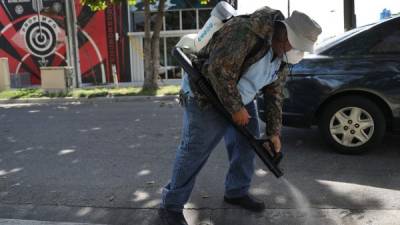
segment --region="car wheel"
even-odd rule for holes
[[[319,126],[321,133],[330,145],[339,152],[347,154],[356,154],[364,152],[380,142],[385,134],[386,126],[386,121],[383,113],[374,102],[364,97],[358,96],[350,96],[337,99],[329,103],[322,112],[322,116],[320,117]]]

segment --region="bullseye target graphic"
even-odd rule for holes
[[[45,16],[34,16],[25,21],[20,32],[23,37],[27,50],[32,54],[38,57],[44,58],[54,53],[56,49],[58,36],[60,34],[60,30],[56,22],[50,18]]]
[[[0,0],[0,58],[5,57],[9,59],[9,70],[16,82],[22,77],[34,85],[41,84],[40,67],[53,67],[72,65],[76,74],[77,82],[98,84],[113,81],[112,65],[116,65],[119,81],[126,82],[131,80],[129,49],[129,38],[123,34],[127,28],[123,21],[127,21],[129,9],[127,5],[120,4],[113,6],[107,11],[94,12],[87,6],[82,5],[81,1],[57,0],[43,0],[43,6],[39,8],[36,0]],[[66,13],[71,10],[75,10],[71,19],[66,19]],[[74,27],[75,32],[71,32],[68,40],[67,27]],[[115,33],[121,34],[118,41],[115,40]],[[76,24],[72,23],[72,19],[76,20]],[[73,47],[67,44],[73,42]]]

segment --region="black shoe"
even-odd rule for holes
[[[260,212],[264,210],[265,208],[265,203],[252,197],[249,194],[242,197],[234,198],[229,198],[225,196],[224,199],[224,201],[230,204],[237,205],[245,209],[256,212]]]
[[[188,225],[186,221],[182,212],[177,212],[170,210],[162,208],[159,208],[158,210],[158,214],[161,220],[163,225]]]

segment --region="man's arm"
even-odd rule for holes
[[[237,83],[240,78],[242,66],[247,56],[257,42],[257,39],[252,31],[246,26],[242,25],[242,26],[235,24],[235,26],[230,25],[226,25],[218,32],[219,34],[213,37],[212,44],[207,46],[210,52],[208,60],[205,63],[208,71],[202,71],[210,81],[212,86],[221,102],[228,111],[232,114],[240,111],[243,106],[240,93],[237,88]]]
[[[285,83],[287,77],[288,71],[287,66],[281,65],[285,67],[280,71],[278,75],[278,79],[272,83],[264,87],[263,90],[265,110],[266,128],[266,134],[268,137],[280,135],[282,124],[282,106],[284,97],[283,94],[283,87]]]

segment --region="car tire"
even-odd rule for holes
[[[334,100],[327,105],[322,112],[319,122],[319,126],[321,133],[330,146],[341,153],[348,154],[357,154],[365,152],[377,144],[381,142],[386,130],[386,121],[383,113],[376,103],[365,97],[361,96],[346,96]]]

